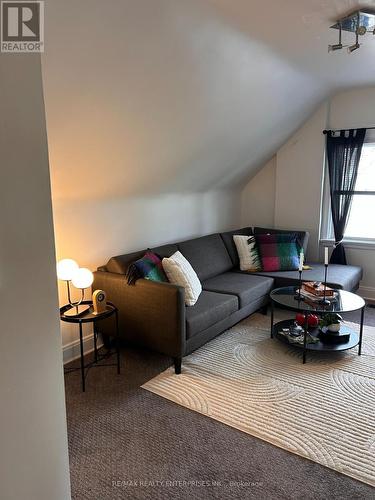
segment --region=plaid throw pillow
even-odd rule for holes
[[[168,280],[163,269],[161,257],[157,254],[151,251],[147,251],[145,255],[140,259],[131,264],[128,269],[126,275],[128,284],[134,284],[138,279],[143,278],[153,281],[167,282]]]
[[[293,233],[278,233],[274,234],[259,234],[255,236],[262,264],[263,270],[267,272],[277,271],[298,270],[299,264],[299,252],[300,250],[297,244],[297,235]]]

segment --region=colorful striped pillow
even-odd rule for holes
[[[294,233],[278,233],[274,234],[261,234],[255,235],[263,269],[265,272],[279,271],[298,270],[299,264],[299,247],[297,243],[297,235]]]

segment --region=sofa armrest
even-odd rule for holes
[[[108,300],[114,303],[119,311],[119,322],[120,336],[130,342],[174,357],[180,357],[184,355],[186,342],[185,329],[185,316],[184,289],[169,283],[156,282],[139,278],[134,285],[128,285],[125,276],[121,274],[99,271],[95,271],[93,289],[103,289],[107,294]],[[113,335],[114,324],[109,320],[101,321],[100,329],[104,334]]]

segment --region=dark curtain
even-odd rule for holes
[[[335,237],[335,247],[331,256],[330,263],[343,264],[347,264],[346,259],[345,250],[342,241],[347,223],[348,219],[357,177],[359,161],[361,156],[362,148],[366,132],[365,128],[360,129],[342,130],[337,132],[327,131],[327,155],[329,174],[332,218],[333,222]]]

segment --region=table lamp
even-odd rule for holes
[[[79,268],[78,264],[72,259],[62,259],[57,264],[57,278],[66,282],[67,286],[68,301],[71,308],[64,312],[64,316],[77,316],[89,310],[89,306],[81,304],[84,298],[85,289],[90,287],[93,282],[93,274],[88,268]],[[81,290],[81,299],[75,302],[71,300],[70,283],[76,288]]]

